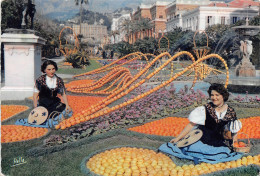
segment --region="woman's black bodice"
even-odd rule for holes
[[[205,105],[206,112],[206,116],[205,125],[199,125],[199,127],[197,127],[203,131],[203,135],[201,139],[200,138],[201,142],[202,142],[209,145],[218,147],[221,146],[226,146],[224,142],[225,138],[224,140],[223,134],[225,127],[230,121],[236,119],[236,115],[234,109],[230,107],[228,107],[227,111],[224,118],[220,120],[219,121],[215,113],[214,105],[210,103],[210,104]]]

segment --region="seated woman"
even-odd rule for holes
[[[229,94],[227,90],[223,85],[214,84],[209,87],[208,93],[212,102],[206,104],[206,105],[195,108],[190,114],[188,118],[190,122],[177,137],[171,140],[170,143],[167,143],[160,146],[159,151],[160,151],[182,158],[194,160],[195,163],[202,162],[214,163],[223,162],[239,159],[242,155],[241,153],[233,152],[232,148],[232,144],[233,140],[236,140],[236,132],[238,132],[241,126],[237,125],[235,129],[234,126],[229,124],[238,124],[237,118],[234,109],[225,103],[228,100]],[[197,128],[203,132],[202,136],[200,140],[188,146],[178,148],[176,144],[187,134],[192,130]],[[232,137],[229,141],[224,138],[224,132],[228,130],[232,133]]]
[[[58,77],[55,73],[58,69],[57,65],[54,61],[48,60],[43,63],[41,67],[41,71],[46,74],[41,76],[36,80],[33,97],[33,104],[35,109],[38,105],[44,107],[48,110],[49,114],[54,111],[57,111],[62,112],[65,108],[66,110],[67,111],[71,111],[71,108],[68,103],[67,97],[65,91],[65,87],[62,78]],[[59,93],[62,97],[65,104],[66,105],[62,104],[60,98],[56,97]]]
[[[62,78],[58,77],[55,73],[58,69],[57,65],[54,61],[48,60],[47,60],[41,65],[41,70],[44,74],[37,79],[35,83],[34,91],[33,96],[33,105],[35,109],[38,106],[42,106],[46,108],[48,110],[49,118],[53,118],[48,120],[48,124],[46,120],[44,124],[39,125],[29,124],[28,123],[27,119],[20,119],[15,123],[18,125],[36,126],[43,127],[49,127],[51,123],[52,127],[53,126],[58,124],[62,117],[63,116],[67,113],[68,116],[72,116],[72,110],[70,106],[69,105],[65,91],[65,87]],[[62,97],[64,102],[63,104],[58,96],[59,93]],[[53,113],[53,112],[57,112],[58,113]]]

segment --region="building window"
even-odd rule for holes
[[[221,25],[225,25],[225,19],[226,21],[225,17],[221,17]]]
[[[212,16],[208,16],[207,20],[207,24],[211,25],[212,23],[213,16],[212,18]]]
[[[159,15],[159,18],[163,18],[163,15]]]
[[[233,24],[237,22],[238,20],[238,18],[237,17],[233,17]]]

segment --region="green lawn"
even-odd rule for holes
[[[56,73],[61,74],[70,74],[75,75],[84,73],[101,67],[103,66],[95,60],[90,59],[90,64],[88,67],[87,65],[85,69],[73,68],[67,68],[61,65]]]

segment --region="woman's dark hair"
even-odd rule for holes
[[[208,92],[210,98],[212,90],[215,90],[216,91],[223,96],[224,101],[227,101],[229,97],[229,93],[225,87],[221,84],[213,84],[209,87]]]
[[[44,73],[45,73],[45,69],[46,69],[48,65],[53,65],[54,66],[56,71],[58,70],[58,68],[56,62],[55,62],[51,60],[48,60],[44,61],[44,62],[41,67],[41,71]]]

